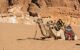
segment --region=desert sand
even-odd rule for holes
[[[36,28],[38,31],[36,38],[39,38],[43,36],[41,34],[38,27],[35,26],[37,25],[32,25],[18,24],[0,24],[0,50],[80,50],[80,45],[76,45],[76,44],[80,44],[80,40],[78,39],[78,40],[74,41],[59,40],[54,40],[53,38],[42,40],[35,40],[33,39],[35,34]],[[78,28],[76,26],[75,30],[76,30],[79,31],[78,34],[77,32],[78,37],[79,39],[80,38],[80,33],[80,28]],[[79,29],[79,30],[78,30],[76,29]]]

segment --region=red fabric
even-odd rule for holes
[[[72,32],[67,32],[67,34],[71,37],[72,36]]]

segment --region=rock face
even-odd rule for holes
[[[71,8],[71,9],[78,10],[80,9],[80,0],[2,0],[0,1],[0,12],[4,13],[8,11],[8,9],[10,6],[13,6],[14,7],[14,6],[21,6],[21,9],[22,11],[27,12],[27,11],[29,7],[33,7],[33,9],[37,9],[37,7],[41,9],[42,8],[46,7],[47,9],[48,7],[58,7],[59,9],[60,7],[65,7],[69,9]],[[30,8],[30,12],[32,9]],[[28,6],[31,5],[31,6]],[[34,5],[36,5],[34,6]],[[34,8],[35,7],[35,8]],[[35,10],[34,11],[35,11]]]
[[[80,0],[0,0],[0,13],[11,13],[17,16],[24,16],[25,14],[29,14],[31,16],[35,16],[40,15],[41,17],[52,16],[50,17],[55,17],[56,19],[56,15],[58,17],[63,16],[80,16]],[[66,17],[62,17],[64,18]]]
[[[7,10],[8,4],[6,0],[0,0],[0,12],[3,13],[7,12]]]

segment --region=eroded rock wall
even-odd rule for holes
[[[17,17],[21,17],[26,15],[24,14],[28,14],[30,17],[30,13],[32,13],[32,16],[37,14],[42,17],[52,16],[50,17],[58,19],[59,18],[64,18],[64,16],[80,16],[80,0],[0,0],[0,11],[1,15],[3,13],[11,13]]]

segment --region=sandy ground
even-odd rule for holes
[[[71,41],[59,40],[53,40],[53,38],[42,40],[33,40],[32,37],[33,39],[35,34],[36,28],[38,30],[37,37],[38,38],[42,36],[39,31],[39,30],[36,26],[32,25],[17,24],[0,24],[0,50],[80,50],[80,45],[76,45],[76,44],[80,44],[80,40],[75,41]],[[78,29],[76,28],[74,29],[79,31],[77,31],[78,33],[76,34],[80,37],[79,33],[80,33],[79,29],[80,29],[79,27]]]

